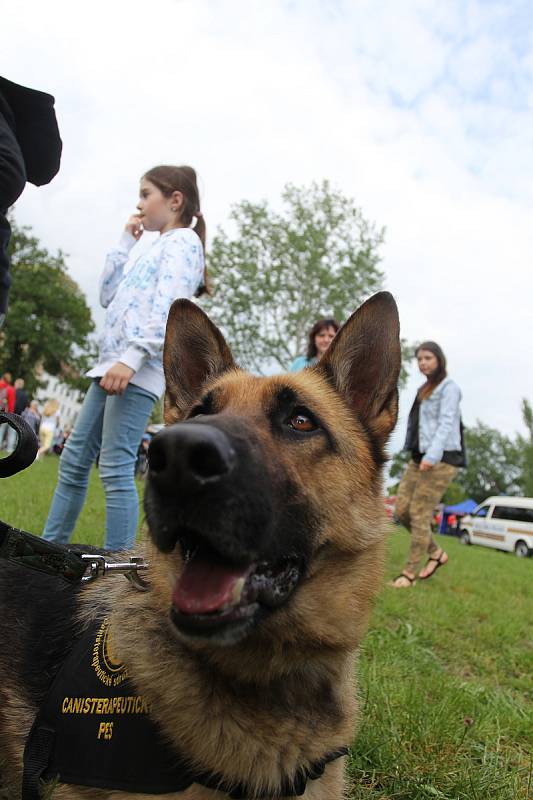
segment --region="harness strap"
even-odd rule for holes
[[[87,562],[82,559],[80,554],[60,545],[45,540],[39,537],[14,527],[0,520],[0,557],[20,566],[29,568],[55,576],[59,576],[72,583],[80,581],[87,568]]]
[[[52,729],[42,726],[34,734],[31,739],[28,739],[25,747],[24,758],[24,768],[22,785],[21,800],[41,800],[41,796],[39,788],[39,782],[47,767],[51,756],[54,740],[54,733]]]
[[[226,784],[222,778],[211,773],[206,773],[196,776],[196,782],[215,790],[227,793],[234,800],[244,800],[248,798],[252,800],[263,800],[263,798],[280,798],[304,795],[308,780],[316,780],[322,776],[328,763],[348,754],[349,748],[345,746],[326,754],[320,759],[314,762],[307,768],[301,767],[293,778],[284,780],[276,792],[269,791],[264,794],[254,794],[246,784]]]

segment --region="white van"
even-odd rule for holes
[[[470,514],[464,516],[461,522],[460,541],[465,544],[478,544],[497,549],[513,552],[519,557],[525,557],[533,555],[533,498],[523,497],[491,496],[482,503]]]

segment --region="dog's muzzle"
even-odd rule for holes
[[[269,480],[259,445],[252,434],[242,433],[242,421],[220,420],[214,423],[196,419],[170,426],[152,438],[148,453],[149,471],[145,497],[145,509],[151,537],[160,551],[170,553],[179,545],[183,564],[172,593],[172,619],[177,628],[185,634],[212,638],[224,630],[224,637],[233,641],[264,613],[283,605],[298,583],[303,571],[303,558],[294,554],[290,545],[290,536],[280,536],[274,525],[275,492]]]

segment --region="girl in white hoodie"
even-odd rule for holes
[[[148,171],[141,179],[137,212],[128,220],[118,246],[107,255],[100,286],[100,303],[107,309],[103,334],[100,339],[98,363],[87,373],[93,380],[85,398],[79,417],[61,456],[58,482],[43,534],[46,540],[66,543],[70,538],[85,499],[90,469],[99,453],[99,470],[106,496],[106,526],[104,546],[111,550],[126,549],[134,543],[138,519],[138,497],[134,479],[134,469],[137,450],[154,402],[162,395],[164,388],[162,356],[166,324],[170,306],[175,299],[198,296],[207,290],[207,278],[204,260],[205,238],[205,223],[201,210],[195,170],[190,167],[158,166]],[[160,235],[146,252],[142,253],[125,272],[130,250],[145,231],[157,231]]]

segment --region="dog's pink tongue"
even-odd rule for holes
[[[191,614],[203,614],[220,610],[223,606],[237,603],[240,598],[240,591],[246,579],[252,568],[251,566],[241,567],[223,565],[205,561],[198,557],[193,557],[185,566],[175,585],[172,600],[174,607],[182,613]],[[242,585],[237,586],[240,580]]]

